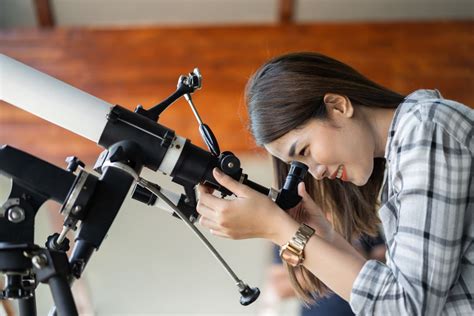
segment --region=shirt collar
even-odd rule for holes
[[[404,100],[400,103],[395,112],[389,129],[387,141],[385,151],[385,157],[388,161],[391,153],[392,141],[396,132],[400,119],[403,115],[413,109],[413,105],[419,102],[424,99],[442,99],[442,96],[438,90],[433,90],[421,89],[413,92],[404,98]]]

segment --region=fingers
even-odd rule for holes
[[[214,189],[206,185],[202,184],[201,185],[200,183],[199,188],[201,188],[203,192],[210,194],[212,194],[214,190]]]
[[[217,168],[214,168],[213,173],[213,175],[218,182],[223,186],[239,197],[244,196],[246,195],[247,191],[248,188],[244,185],[235,180],[221,171]]]
[[[216,222],[217,218],[217,215],[215,211],[204,204],[200,201],[199,202],[196,208],[197,212],[202,216],[201,218],[205,217],[215,222]]]
[[[220,225],[217,222],[216,216],[216,212],[200,202],[199,203],[196,209],[200,215],[199,222],[200,225],[207,228],[211,230],[216,230],[220,229]]]
[[[227,201],[223,199],[214,196],[210,193],[208,193],[207,189],[203,186],[199,185],[198,190],[200,195],[199,198],[199,203],[207,206],[212,209],[220,209],[224,207]]]
[[[197,189],[200,195],[205,194],[211,194],[212,196],[213,190],[213,189],[208,186],[203,184],[199,184],[197,187]]]
[[[220,231],[218,230],[212,229],[211,228],[210,233],[213,235],[226,238],[232,239],[233,238],[229,235],[227,235],[227,234]]]
[[[200,215],[199,223],[200,225],[209,229],[211,234],[217,236],[227,238],[232,238],[228,234],[224,232],[225,228],[222,226],[223,224],[219,217],[219,211],[224,209],[229,201],[214,196],[209,192],[213,192],[207,187],[199,185],[198,190],[200,194],[198,205],[196,209]]]
[[[199,224],[204,227],[213,230],[219,230],[219,226],[220,227],[216,222],[209,218],[201,216],[199,220]]]
[[[226,238],[232,238],[231,236],[226,233],[222,231],[222,227],[214,221],[213,220],[206,217],[201,216],[199,220],[199,224],[204,227],[209,229],[210,233],[213,235]]]

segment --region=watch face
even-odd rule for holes
[[[291,251],[292,250],[287,249],[283,249],[283,250],[281,253],[281,258],[290,265],[294,267],[295,267],[299,264],[300,260],[300,257],[296,254]]]

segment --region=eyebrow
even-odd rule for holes
[[[291,146],[289,150],[289,154],[288,152],[289,157],[294,157],[295,153],[295,152],[297,141],[295,141]]]

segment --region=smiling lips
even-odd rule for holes
[[[330,178],[333,179],[337,178],[343,180],[343,181],[347,181],[347,175],[346,170],[344,166],[345,165],[340,165],[336,171],[332,174]]]

